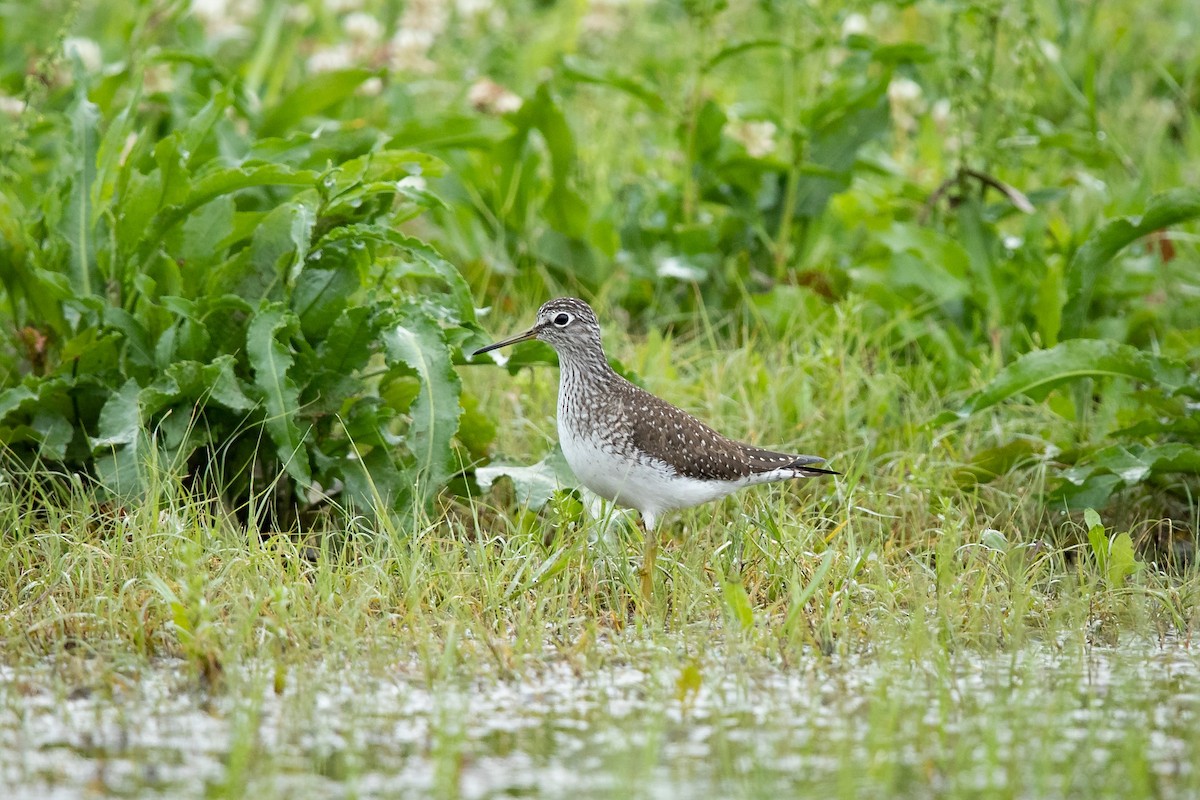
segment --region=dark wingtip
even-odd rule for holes
[[[820,475],[831,475],[840,476],[842,473],[832,470],[807,466],[803,466],[796,468],[802,473],[807,476],[814,477]]]
[[[836,471],[820,467],[812,466],[813,464],[824,463],[825,459],[819,457],[809,456],[800,456],[789,466],[807,476],[830,475],[841,475],[841,473]]]

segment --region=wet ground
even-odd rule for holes
[[[229,666],[221,692],[204,691],[187,665],[171,661],[89,674],[88,659],[69,658],[0,671],[0,781],[7,797],[149,796],[178,797],[350,797],[457,796],[630,797],[950,795],[1053,796],[1191,796],[1200,783],[1200,658],[1181,642],[1074,650],[1040,644],[1015,654],[942,654],[934,664],[873,656],[821,657],[786,666],[750,654],[699,657],[693,645],[628,647],[588,662],[550,657],[513,678],[490,673],[467,680],[432,680],[416,661],[371,666],[323,661],[279,673],[269,663]]]

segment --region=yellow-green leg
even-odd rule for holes
[[[652,602],[655,565],[658,546],[658,535],[656,531],[647,529],[643,521],[639,519],[639,526],[642,530],[644,536],[643,563],[640,571],[642,600],[647,609]]]

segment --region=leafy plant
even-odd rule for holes
[[[1070,338],[1049,349],[1030,352],[1002,369],[986,387],[969,397],[957,417],[978,414],[1019,394],[1041,401],[1054,389],[1065,384],[1100,383],[1099,391],[1076,390],[1073,406],[1075,419],[1086,419],[1094,406],[1118,404],[1122,411],[1114,417],[1116,425],[1099,443],[1085,443],[1081,448],[1065,437],[1055,443],[1056,458],[1066,462],[1050,498],[1071,508],[1100,507],[1121,490],[1145,484],[1160,483],[1175,475],[1193,481],[1200,473],[1200,378],[1186,351],[1179,357],[1150,352],[1113,340]],[[1070,291],[1063,313],[1065,332],[1084,332],[1092,323],[1093,298],[1105,268],[1125,246],[1162,227],[1200,217],[1200,192],[1178,189],[1152,198],[1143,216],[1115,220],[1099,227],[1077,251],[1067,272]],[[938,420],[945,423],[956,416],[951,413]],[[982,455],[985,460],[999,454],[994,451]]]
[[[1109,537],[1099,515],[1089,507],[1084,514],[1090,548],[1098,571],[1110,588],[1121,588],[1127,579],[1146,566],[1135,557],[1132,539],[1127,531]]]
[[[65,108],[46,107],[44,140],[63,144],[20,172],[24,179],[0,189],[0,274],[13,367],[0,376],[0,442],[21,459],[89,476],[123,502],[139,496],[153,467],[218,485],[237,506],[253,513],[259,505],[282,520],[331,500],[356,511],[408,512],[421,507],[455,470],[453,442],[458,427],[460,384],[451,362],[462,342],[477,340],[471,297],[459,273],[427,245],[396,228],[439,202],[421,187],[444,167],[429,155],[389,146],[386,135],[353,125],[328,124],[317,131],[293,132],[303,121],[326,112],[371,75],[364,69],[335,74],[320,84],[342,87],[336,94],[300,89],[273,108],[250,114],[236,84],[214,64],[196,57],[176,69],[177,87],[163,105],[148,104],[136,64],[100,93],[79,74]]]

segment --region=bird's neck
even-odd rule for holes
[[[559,399],[560,405],[576,401],[580,398],[587,398],[596,392],[600,391],[613,380],[618,378],[617,374],[610,366],[601,348],[594,348],[581,353],[560,354],[559,360],[560,372],[560,386]]]

